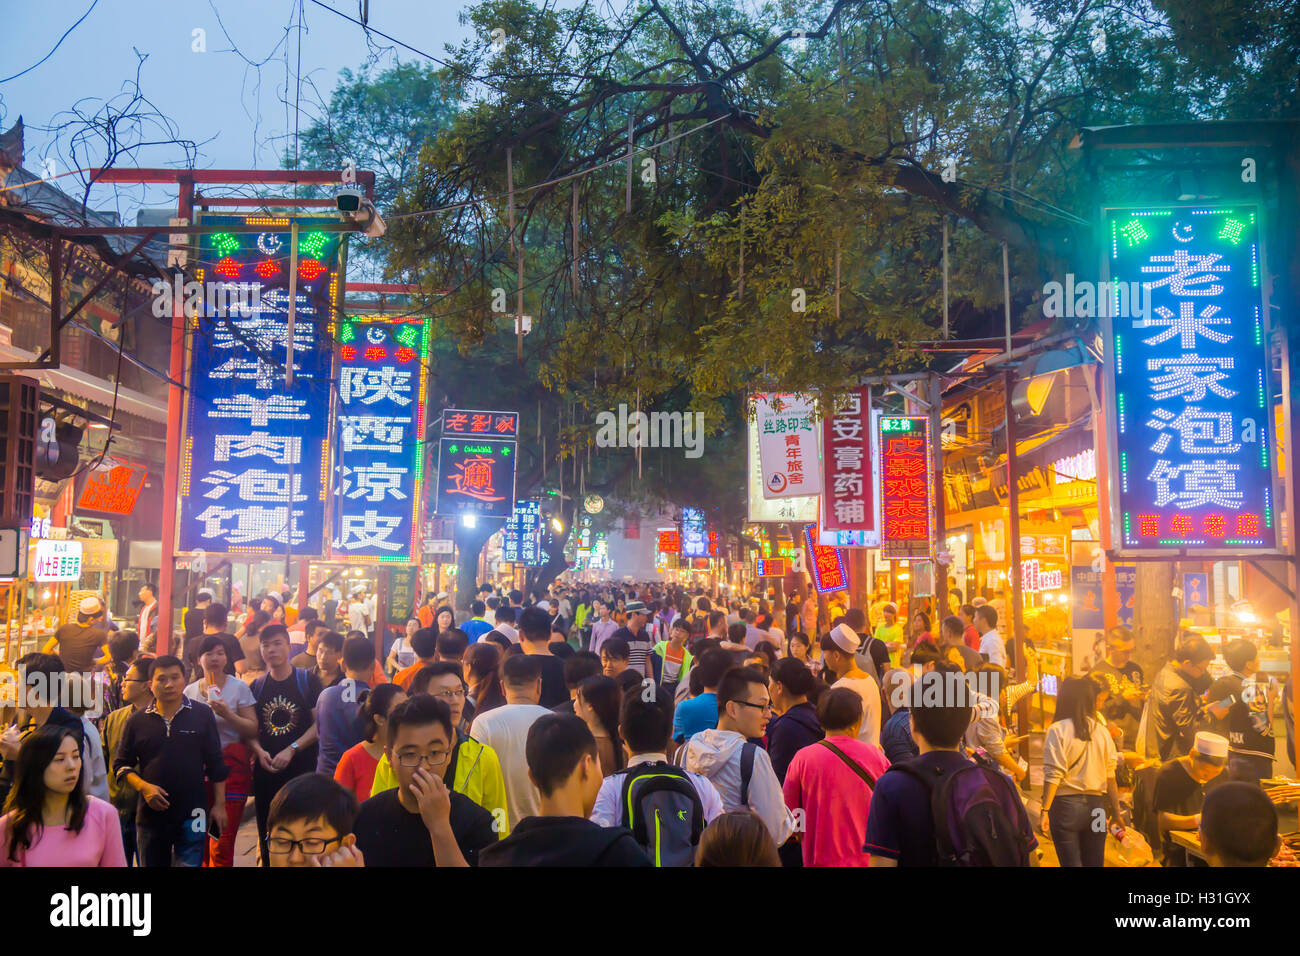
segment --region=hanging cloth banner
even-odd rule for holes
[[[869,389],[860,387],[837,399],[822,421],[823,472],[824,476],[822,531],[870,532],[875,529],[875,483],[873,479],[872,431]]]

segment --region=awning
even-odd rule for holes
[[[61,368],[56,370],[12,370],[17,374],[22,374],[37,378],[46,388],[94,402],[107,408],[112,408],[114,403],[114,383],[75,369]],[[166,426],[167,422],[167,404],[126,387],[117,387],[117,410]],[[37,354],[9,345],[0,345],[0,358],[7,362],[24,361],[36,362]]]

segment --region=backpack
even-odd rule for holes
[[[1003,773],[975,764],[961,767],[949,774],[935,770],[925,771],[908,761],[891,768],[904,772],[922,782],[930,793],[938,865],[948,867],[1023,867],[1029,865],[1029,843],[1023,835],[1029,828],[1027,813],[1011,782]]]
[[[751,781],[756,753],[758,745],[752,742],[747,741],[742,747],[740,766],[741,784],[739,803],[743,806],[748,806],[749,785]]]
[[[303,668],[295,667],[294,670],[296,682],[299,692],[305,702],[309,695],[308,671]],[[260,703],[261,694],[269,673],[256,678],[252,683],[251,688],[254,698]]]
[[[631,829],[635,839],[656,867],[683,867],[692,865],[697,846],[705,825],[704,808],[696,789],[684,770],[670,764],[659,761],[638,765],[626,772],[620,798],[621,824]]]

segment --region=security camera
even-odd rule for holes
[[[335,197],[337,209],[341,212],[352,213],[356,212],[360,209],[365,197],[364,189],[355,185],[344,185],[339,187]]]

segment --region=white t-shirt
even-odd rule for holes
[[[232,711],[237,713],[241,706],[255,706],[256,702],[250,685],[235,677],[227,676],[225,684],[218,693]],[[219,734],[222,749],[242,739],[240,733],[229,721],[214,712]],[[208,704],[211,691],[204,677],[186,686],[184,693],[190,699]]]
[[[389,652],[395,656],[399,669],[405,668],[414,664],[416,660],[416,656],[414,652],[410,647],[408,638],[404,636],[395,640]]]
[[[879,747],[881,716],[881,701],[879,688],[872,678],[846,678],[838,679],[831,687],[835,688],[844,687],[854,690],[863,700],[863,717],[858,736],[859,740]]]
[[[367,609],[366,603],[360,600],[355,599],[348,604],[348,614],[350,630],[367,631],[366,623]]]
[[[599,791],[590,817],[591,821],[603,827],[621,826],[622,810],[619,805],[627,771],[620,771],[604,778]],[[710,823],[725,811],[722,799],[712,781],[698,773],[687,771],[687,775],[700,798],[706,823]],[[629,768],[655,760],[667,761],[666,754],[644,754],[630,759]]]
[[[509,822],[512,830],[522,818],[540,814],[540,795],[529,778],[525,749],[529,728],[538,718],[551,714],[550,710],[534,704],[508,704],[493,709],[474,718],[469,735],[495,752],[500,763],[506,793]]]
[[[1005,647],[1005,643],[1000,633],[995,629],[982,635],[980,639],[979,652],[987,656],[990,663],[1005,667],[1007,662]]]

